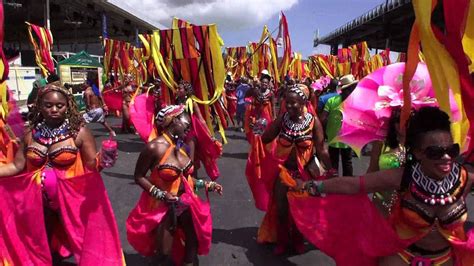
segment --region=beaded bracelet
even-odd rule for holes
[[[206,185],[204,180],[202,179],[197,179],[195,183],[195,191],[197,191],[202,188],[205,188]]]
[[[210,192],[214,191],[216,184],[216,182],[212,181],[211,181],[207,184],[207,188],[209,192]]]
[[[151,196],[159,200],[164,201],[166,193],[166,192],[159,189],[155,186],[154,185],[150,188],[149,192]]]
[[[316,180],[310,180],[312,181],[308,181],[305,186],[305,190],[307,190],[310,195],[314,196],[325,197],[326,195],[327,194],[323,193],[324,184],[323,182],[319,180],[315,181]]]

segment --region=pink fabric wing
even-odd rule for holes
[[[168,207],[163,203],[159,203],[146,192],[143,191],[138,202],[134,209],[130,213],[126,221],[127,237],[128,241],[133,248],[139,253],[145,256],[152,256],[156,249],[156,235],[154,234],[155,230],[161,222],[168,210]]]
[[[152,256],[157,249],[156,242],[156,230],[168,211],[168,206],[162,202],[159,202],[153,198],[146,192],[142,192],[141,196],[136,206],[131,212],[126,222],[127,234],[127,238],[129,242],[136,251],[145,256]],[[212,220],[209,203],[201,200],[193,193],[191,188],[184,178],[182,180],[185,187],[185,193],[180,196],[181,201],[190,207],[194,227],[198,240],[198,255],[204,255],[208,254],[211,246],[212,228]],[[173,254],[180,254],[183,252],[173,250]],[[182,245],[174,245],[174,248],[182,248]]]
[[[52,265],[46,232],[46,228],[44,223],[42,195],[40,186],[35,178],[34,173],[27,173],[17,176],[0,178],[0,192],[2,196],[0,203],[0,261],[9,263],[12,265]]]
[[[206,125],[199,120],[195,114],[191,115],[192,123],[192,133],[196,139],[196,147],[195,156],[199,161],[203,163],[205,169],[208,176],[213,180],[217,179],[220,175],[217,163],[217,159],[221,156],[222,152],[222,145],[212,138]]]
[[[63,172],[55,171],[58,178],[58,196],[62,220],[68,236],[69,246],[79,265],[124,265],[123,255],[121,247],[121,243],[115,218],[104,184],[99,173],[95,172],[71,178],[64,178]]]
[[[16,101],[12,100],[8,103],[9,105],[9,113],[6,120],[7,124],[10,126],[16,137],[20,139],[24,138],[23,137],[25,126],[25,122],[24,122],[17,105]],[[13,97],[9,91],[10,95],[10,99],[13,99]]]
[[[145,93],[143,93],[134,98],[134,99],[130,105],[130,119],[139,135],[141,139],[147,142],[151,132],[152,132],[154,125],[153,120],[154,122],[154,97]]]
[[[190,209],[193,221],[194,228],[198,239],[198,255],[207,255],[210,251],[212,236],[212,217],[209,202],[201,200],[197,195],[193,193],[192,189],[187,182],[183,176],[182,181],[184,185],[185,189],[185,193],[180,196],[180,200],[187,205],[190,206]]]
[[[337,266],[376,266],[378,257],[391,255],[403,249],[417,239],[402,241],[384,218],[370,201],[367,195],[347,196],[337,195],[330,195],[324,198],[318,197],[298,196],[289,192],[288,197],[291,214],[300,232],[314,245],[336,261]]]
[[[120,91],[118,92],[114,90],[106,90],[108,91],[104,91],[102,95],[103,97],[104,102],[107,106],[109,108],[109,112],[122,111],[122,92]]]

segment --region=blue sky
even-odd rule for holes
[[[300,0],[297,4],[284,12],[287,18],[292,44],[292,50],[296,52],[301,52],[305,58],[313,53],[313,40],[315,32],[319,27],[320,36],[324,36],[339,27],[384,2],[383,0],[358,0],[354,1],[332,0]],[[219,31],[227,46],[236,46],[241,45],[250,40],[257,41],[259,40],[264,23],[246,30],[233,31],[231,30]],[[276,14],[265,24],[268,24],[270,31],[278,27],[278,14]],[[318,51],[326,53],[330,53],[328,47],[319,47]]]
[[[170,27],[172,17],[176,16],[198,25],[216,23],[220,34],[224,40],[226,46],[244,46],[250,41],[258,41],[264,25],[267,24],[271,31],[277,27],[279,14],[282,9],[288,21],[293,51],[302,53],[305,58],[314,53],[313,40],[315,32],[319,27],[320,37],[325,35],[375,7],[385,2],[385,0],[109,0],[131,11],[135,10],[137,15],[151,22]],[[318,52],[328,53],[329,49],[325,47],[320,47]]]

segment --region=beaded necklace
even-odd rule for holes
[[[263,104],[270,100],[271,94],[271,93],[270,89],[267,88],[265,91],[257,94],[256,97],[257,102],[261,103],[259,104]]]
[[[434,180],[425,175],[422,171],[420,163],[415,163],[412,167],[412,171],[411,175],[413,181],[410,186],[411,194],[418,200],[431,205],[440,205],[451,204],[459,198],[463,191],[463,186],[460,186],[461,180],[461,169],[460,164],[454,163],[450,174],[441,180]]]
[[[65,118],[65,120],[59,127],[53,128],[49,127],[43,122],[38,123],[33,130],[32,134],[35,141],[43,145],[48,146],[64,140],[72,136],[71,128],[70,127],[69,120]]]
[[[296,141],[310,139],[313,137],[310,133],[313,119],[313,115],[308,112],[304,115],[303,119],[298,122],[291,121],[288,111],[283,118],[282,129],[280,135],[282,137],[289,140]]]

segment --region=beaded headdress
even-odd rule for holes
[[[174,118],[180,115],[184,112],[185,108],[184,105],[168,105],[159,111],[155,118],[158,125],[159,126],[163,128],[167,127],[171,122]]]

